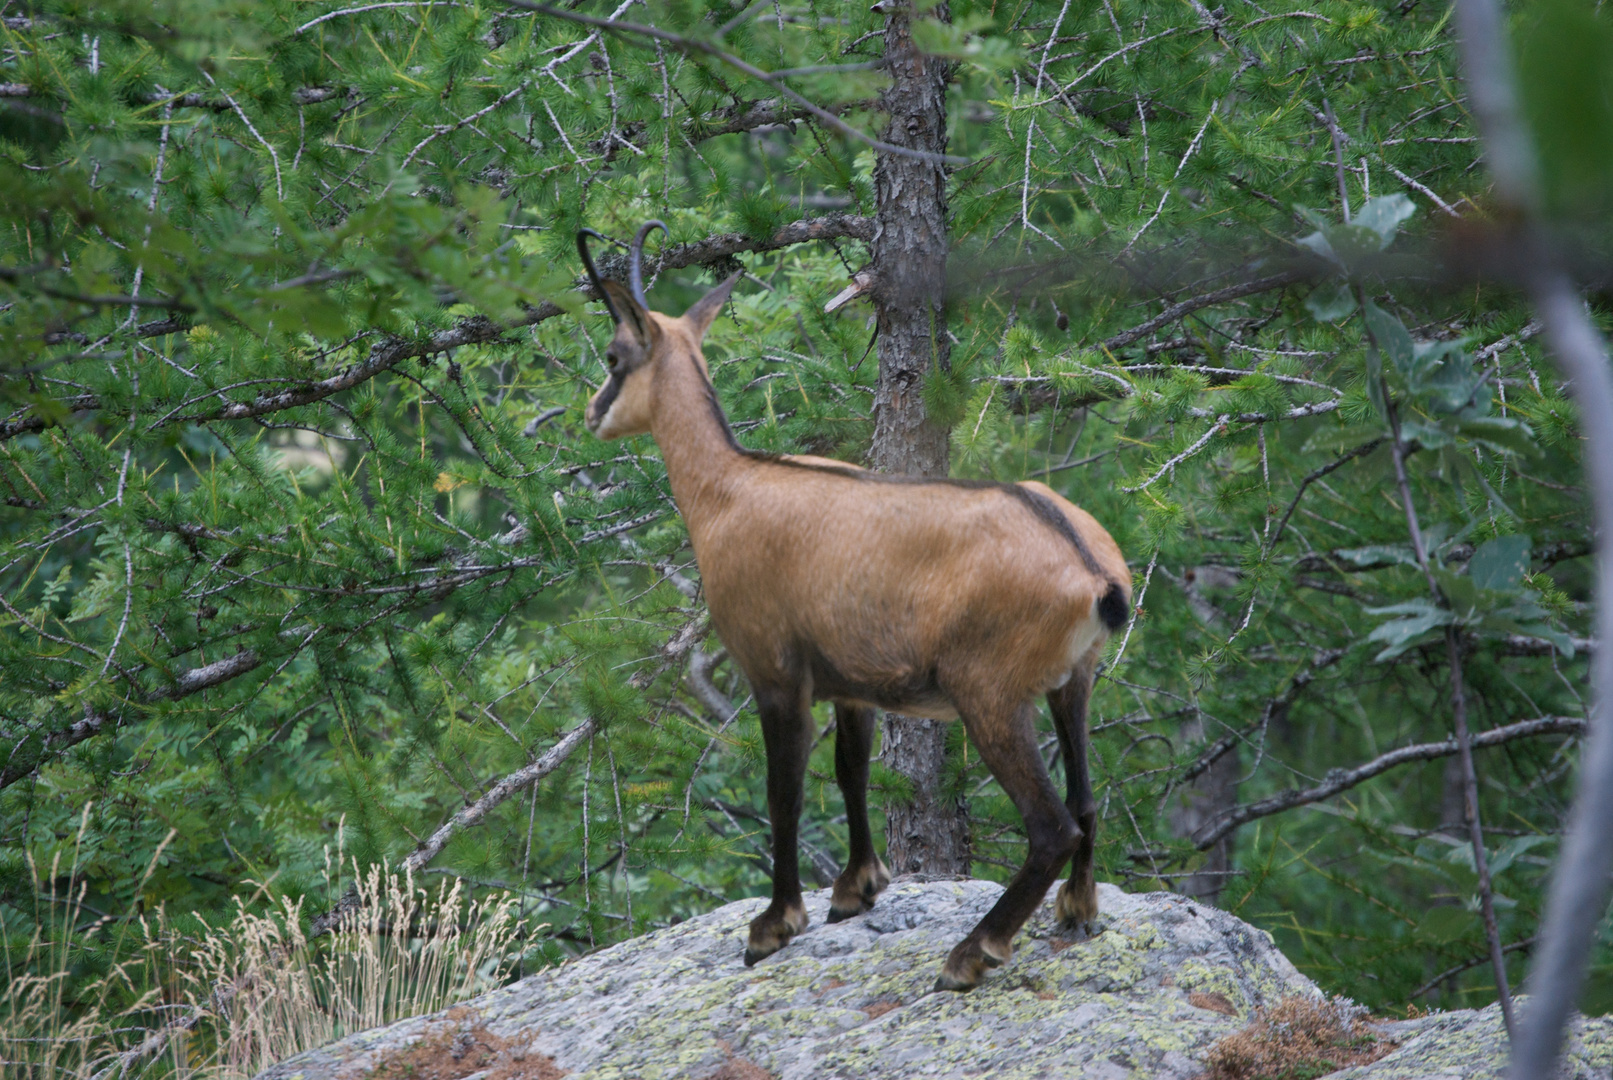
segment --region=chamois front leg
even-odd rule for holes
[[[870,756],[875,728],[875,716],[873,708],[836,703],[835,763],[837,780],[845,804],[849,837],[849,852],[846,867],[835,883],[827,921],[833,923],[864,913],[873,906],[876,897],[890,882],[890,872],[875,851],[867,812],[867,789]]]
[[[1067,779],[1066,807],[1081,831],[1081,839],[1074,856],[1071,876],[1057,894],[1056,915],[1066,927],[1091,933],[1098,916],[1093,860],[1096,820],[1096,803],[1089,777],[1089,752],[1088,705],[1100,651],[1095,647],[1077,666],[1066,685],[1049,693],[1048,700],[1059,740]]]
[[[1036,710],[1029,702],[988,710],[963,710],[963,717],[970,739],[989,769],[1022,815],[1029,840],[1027,860],[994,906],[964,940],[951,951],[935,987],[939,990],[968,990],[978,984],[987,969],[1001,965],[1012,957],[1012,940],[1043,899],[1079,845],[1082,834],[1050,781],[1036,741],[1034,727]]]
[[[813,732],[809,705],[800,687],[754,687],[767,758],[767,789],[773,845],[773,887],[771,905],[751,922],[744,960],[747,967],[780,949],[809,925],[799,880],[798,829],[803,806],[803,783]]]

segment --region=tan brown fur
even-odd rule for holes
[[[1060,895],[1059,913],[1072,923],[1090,923],[1097,915],[1091,864],[1094,811],[1086,769],[1085,697],[1119,605],[1129,606],[1130,573],[1118,546],[1092,517],[1041,483],[1025,482],[1022,496],[1006,486],[894,481],[824,457],[751,455],[736,445],[716,404],[699,343],[733,285],[730,278],[678,319],[648,311],[623,287],[603,282],[621,321],[610,349],[611,379],[589,404],[587,424],[604,439],[649,431],[662,449],[674,497],[689,529],[714,628],[754,689],[768,752],[768,789],[775,848],[774,902],[752,924],[747,963],[779,949],[807,925],[799,887],[795,833],[806,757],[813,737],[810,704],[828,698],[837,704],[837,778],[846,797],[852,853],[833,894],[832,921],[866,911],[890,877],[869,839],[864,797],[875,706],[940,718],[961,717],[983,759],[1026,819],[1031,855],[996,907],[949,956],[938,986],[964,990],[1012,955],[1012,939],[1067,861],[1076,859],[1076,871]],[[1035,744],[1033,699],[1048,694],[1063,745],[1071,791],[1059,800]],[[1052,514],[1063,514],[1074,534],[1064,535]]]

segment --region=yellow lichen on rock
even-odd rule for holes
[[[550,969],[468,1003],[478,1026],[583,1080],[702,1080],[737,1074],[781,1080],[988,1076],[998,1080],[1039,1080],[1051,1076],[1187,1080],[1202,1071],[1208,1047],[1242,1028],[1256,1011],[1292,997],[1322,997],[1261,931],[1204,904],[1167,893],[1129,895],[1110,885],[1099,885],[1100,918],[1093,936],[1076,940],[1054,921],[1053,893],[1023,930],[1011,960],[968,994],[931,991],[945,954],[997,900],[1002,887],[982,880],[897,880],[865,914],[828,926],[828,890],[807,897],[810,926],[786,947],[749,969],[741,961],[749,921],[766,901],[745,900]],[[1486,1012],[1425,1017],[1393,1036],[1402,1047],[1380,1061],[1340,1077],[1386,1080],[1423,1075],[1498,1076],[1505,1054],[1490,1041]],[[357,1080],[391,1057],[442,1030],[443,1017],[419,1018],[358,1035],[275,1066],[261,1080]],[[1577,1027],[1575,1061],[1592,1064],[1613,1059],[1613,1022],[1593,1021]]]

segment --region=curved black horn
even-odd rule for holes
[[[644,223],[638,231],[630,247],[629,274],[629,282],[631,294],[641,307],[648,308],[642,278],[642,251],[645,240],[652,229],[659,228],[669,235],[669,230],[663,221],[653,219]]]
[[[578,231],[576,240],[578,251],[592,285],[616,323],[620,323],[622,319],[621,314],[616,309],[605,289],[587,246],[587,237],[592,237],[609,243],[611,239],[594,230],[585,228]]]

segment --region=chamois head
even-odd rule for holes
[[[629,286],[600,278],[586,245],[589,236],[605,239],[589,228],[577,233],[578,250],[592,283],[615,321],[616,332],[606,351],[607,381],[589,402],[585,415],[586,426],[599,438],[609,440],[650,432],[655,396],[655,373],[663,364],[689,362],[681,358],[690,354],[704,376],[706,365],[700,346],[704,336],[740,276],[734,273],[700,299],[677,319],[648,310],[642,279],[642,246],[653,228],[667,229],[663,222],[651,220],[639,229],[629,249]]]

